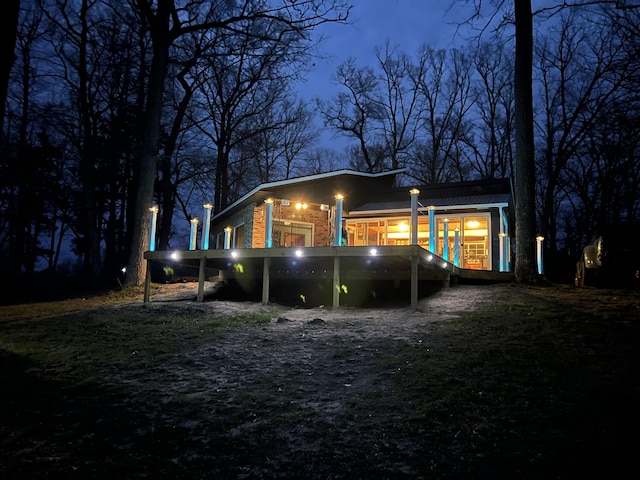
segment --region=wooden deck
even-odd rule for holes
[[[261,280],[263,304],[269,303],[271,282],[276,280],[315,279],[330,280],[333,286],[332,305],[335,309],[340,306],[341,288],[345,279],[410,281],[410,305],[416,309],[418,300],[418,283],[425,280],[441,282],[447,286],[452,278],[460,275],[460,268],[417,245],[405,246],[347,247],[316,247],[222,250],[154,251],[146,251],[144,257],[147,261],[147,270],[144,294],[144,301],[149,302],[151,275],[151,261],[194,266],[199,267],[197,301],[202,301],[204,294],[205,268],[219,269],[223,278],[252,279]]]

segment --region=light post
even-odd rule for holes
[[[411,245],[418,245],[418,198],[420,191],[416,188],[414,188],[409,191],[411,200]]]
[[[209,248],[210,224],[213,205],[209,204],[203,205],[204,209],[204,221],[202,237],[201,246],[202,250],[208,250]]]
[[[272,236],[273,224],[272,220],[273,216],[273,207],[274,201],[271,197],[265,200],[265,248],[272,248]]]
[[[537,256],[537,266],[539,276],[544,274],[543,263],[543,245],[544,237],[540,235],[539,234],[536,238],[537,252],[536,258]]]
[[[159,210],[158,206],[153,206],[149,208],[150,214],[150,226],[149,249],[151,251],[155,251],[155,244],[157,216]]]
[[[428,208],[429,223],[429,249],[431,253],[435,253],[436,233],[435,217],[435,213],[436,207],[434,206],[430,206],[426,208]]]
[[[197,228],[199,221],[200,220],[196,217],[197,218],[192,218],[190,221],[191,226],[190,233],[189,250],[195,250],[196,248]]]

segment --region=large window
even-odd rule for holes
[[[454,258],[456,229],[458,233],[459,247],[458,257],[460,267],[474,269],[486,270],[491,269],[489,219],[489,213],[473,215],[458,214],[449,216],[441,215],[435,216],[437,232],[434,236],[435,244],[435,253],[452,261]],[[405,217],[367,219],[347,219],[347,228],[349,232],[349,245],[361,246],[372,245],[409,245],[411,241],[411,234],[410,230],[411,220],[409,216]],[[418,219],[418,244],[428,249],[430,241],[429,222],[427,215],[420,215]],[[445,242],[445,228],[447,233]]]
[[[273,247],[309,247],[313,245],[313,224],[307,223],[275,220],[273,223],[272,232],[272,243]]]

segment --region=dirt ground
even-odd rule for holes
[[[3,455],[2,478],[324,478],[535,478],[535,469],[528,469],[547,454],[527,452],[512,465],[500,466],[500,443],[510,444],[517,434],[492,424],[488,413],[478,414],[470,428],[445,426],[447,418],[481,408],[475,405],[438,406],[448,399],[430,398],[428,390],[419,390],[418,398],[395,381],[412,367],[412,358],[419,354],[439,362],[466,346],[434,341],[434,331],[466,314],[483,310],[495,315],[504,304],[516,305],[519,315],[531,315],[533,302],[511,285],[466,286],[445,289],[420,300],[417,311],[397,305],[387,308],[309,309],[226,301],[193,302],[194,284],[178,284],[154,291],[149,304],[125,304],[111,307],[121,327],[136,333],[135,326],[177,316],[192,322],[187,336],[173,327],[163,331],[161,341],[183,343],[186,348],[167,343],[166,352],[156,345],[152,353],[143,351],[149,345],[141,340],[139,350],[128,344],[114,361],[97,360],[82,351],[69,360],[32,364],[10,356],[2,364],[12,366],[3,382],[13,382],[11,396],[5,401]],[[206,326],[217,318],[249,313],[266,313],[271,319],[262,325],[219,330],[207,335]],[[101,335],[114,325],[104,322],[95,324],[96,335]],[[93,321],[101,315],[99,310],[84,314],[84,321]],[[419,410],[423,399],[433,411]],[[457,382],[455,373],[443,382]],[[606,311],[606,300],[597,300]],[[120,348],[114,335],[114,351]],[[479,390],[472,395],[490,395]],[[403,357],[409,347],[412,356]]]

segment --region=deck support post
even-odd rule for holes
[[[151,260],[147,258],[146,263],[145,283],[144,287],[143,302],[145,303],[149,302],[150,296],[151,273]]]
[[[199,260],[198,290],[197,291],[197,302],[203,302],[204,296],[205,269],[206,260],[204,256]]]
[[[411,310],[417,310],[418,296],[418,256],[412,253],[411,258],[411,277],[410,281],[411,299]]]
[[[334,248],[333,267],[333,294],[332,308],[337,309],[340,304],[340,292],[341,288],[340,271],[340,259],[337,254],[337,250]]]
[[[266,306],[269,302],[270,290],[270,271],[271,257],[265,257],[263,261],[263,267],[262,290],[262,304]]]

